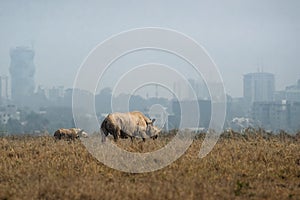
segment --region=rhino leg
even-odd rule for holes
[[[140,133],[143,141],[144,143],[146,139],[144,139],[148,137],[145,131],[141,131]]]
[[[158,138],[158,135],[155,135],[155,136],[151,138],[154,140]]]
[[[128,134],[122,130],[120,130],[120,138],[125,139],[129,138],[128,137]]]
[[[109,133],[106,129],[107,128],[101,127],[100,131],[101,130],[102,143],[103,142],[107,141],[106,140],[106,136],[107,137]]]
[[[101,130],[101,141],[104,142],[106,141],[106,133],[105,135],[104,131]]]
[[[121,133],[121,131],[119,127],[117,127],[113,133],[114,141],[117,142],[118,138],[118,136],[122,136],[120,135]]]

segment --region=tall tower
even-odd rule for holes
[[[8,84],[8,77],[6,76],[0,76],[0,98],[6,99],[6,101],[9,97]]]
[[[25,47],[16,47],[16,48],[10,50],[11,63],[10,64],[11,86],[11,97],[14,102],[18,105],[27,105],[31,102],[29,98],[33,95],[35,87],[34,75],[35,73],[35,66],[33,61],[34,57],[34,52],[31,48]]]
[[[3,103],[3,89],[2,78],[0,75],[0,105],[4,104]]]
[[[244,75],[244,87],[243,92],[244,94],[244,98],[247,103],[251,104],[254,102],[269,102],[273,100],[273,96],[275,89],[275,81],[274,74],[263,72],[258,72],[256,73],[249,73]]]

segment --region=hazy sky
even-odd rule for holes
[[[191,1],[159,1],[116,1],[112,0],[106,1],[62,1],[0,0],[0,75],[7,75],[10,62],[9,49],[16,46],[34,46],[36,71],[35,79],[36,83],[49,87],[60,85],[67,87],[72,87],[77,70],[90,51],[99,43],[112,35],[132,28],[149,27],[164,27],[180,31],[190,36],[204,46],[219,68],[224,81],[227,92],[233,96],[242,96],[242,77],[245,73],[257,71],[259,65],[264,71],[274,73],[276,78],[276,89],[282,89],[287,85],[294,84],[300,76],[300,1],[296,0],[241,0],[217,1],[213,0],[201,1],[197,0]]]

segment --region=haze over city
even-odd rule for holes
[[[238,97],[243,95],[242,83],[244,74],[252,72],[262,71],[274,73],[276,80],[275,84],[276,90],[284,89],[287,85],[292,85],[299,79],[300,75],[298,55],[300,51],[300,12],[300,2],[295,0],[285,1],[194,1],[187,2],[175,1],[153,1],[149,2],[131,1],[91,1],[87,2],[81,1],[42,2],[36,1],[0,1],[0,24],[1,28],[0,39],[0,75],[9,75],[10,58],[9,53],[10,49],[19,46],[28,46],[33,48],[35,52],[34,63],[36,67],[35,79],[36,85],[42,85],[48,87],[62,85],[66,88],[72,87],[77,70],[90,51],[98,44],[112,35],[129,29],[145,27],[162,27],[177,30],[193,38],[206,49],[219,68],[225,85],[226,92],[232,96]],[[143,60],[145,55],[141,55],[139,59]]]
[[[300,199],[300,40],[300,0],[192,0],[188,1],[172,0],[108,0],[55,0],[0,0],[0,195],[0,199],[164,199]]]

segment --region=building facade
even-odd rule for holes
[[[169,130],[177,128],[209,128],[209,126],[211,118],[211,102],[210,100],[206,100],[190,101],[189,100],[183,101],[178,101],[174,100],[173,102],[172,100],[172,114],[168,116]]]
[[[20,112],[18,111],[16,106],[14,105],[8,105],[4,106],[1,106],[0,109],[0,124],[8,124],[6,123],[10,120],[8,119],[13,119],[20,120]]]
[[[250,105],[254,102],[269,102],[273,101],[273,96],[275,89],[275,81],[274,74],[263,72],[259,72],[255,73],[251,73],[245,74],[243,79],[244,83],[243,94],[245,101]]]
[[[270,115],[269,113],[270,121],[270,127],[274,130],[290,130],[290,119],[291,103],[288,102],[284,100],[282,101],[276,102],[272,102],[270,105]]]
[[[284,92],[285,94],[285,100],[293,102],[300,102],[300,79],[299,81],[298,79],[297,84],[286,87]]]
[[[11,49],[10,53],[11,61],[9,71],[10,71],[11,79],[11,97],[14,103],[18,105],[23,106],[29,104],[30,104],[30,98],[33,94],[35,89],[35,83],[34,79],[35,71],[35,66],[33,61],[34,57],[35,54],[33,50],[27,47],[17,47],[13,49]]]
[[[254,120],[255,126],[276,131],[282,130],[294,132],[300,131],[300,102],[291,102],[284,100],[280,101],[266,102],[257,102],[253,103],[252,108],[252,119]]]
[[[271,104],[267,102],[255,102],[252,104],[251,111],[251,116],[254,122],[255,126],[263,128],[270,129],[270,108]]]
[[[9,98],[9,92],[8,77],[6,76],[0,76],[0,103],[2,104],[3,102],[8,100]]]
[[[295,131],[300,131],[300,102],[292,102],[290,107],[290,111],[289,113],[290,115],[289,120],[290,124],[290,128]]]

